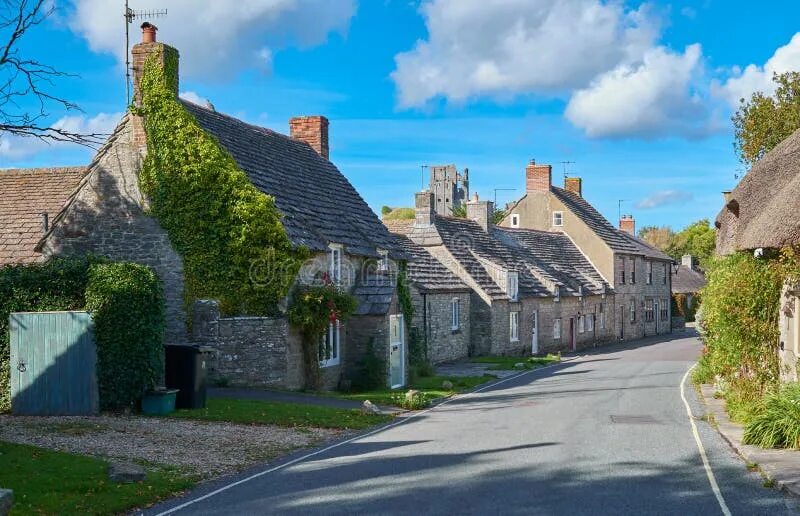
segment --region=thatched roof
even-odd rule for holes
[[[762,248],[778,248],[800,243],[800,130],[797,130],[758,161],[731,193],[725,205],[717,217],[715,224],[717,228],[717,253],[728,254],[735,251]]]

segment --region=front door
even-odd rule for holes
[[[532,355],[538,354],[538,312],[534,311],[532,317],[531,351]]]
[[[655,334],[658,335],[659,331],[659,326],[658,328],[660,314],[659,311],[659,303],[655,301],[654,306],[654,312],[655,330]]]
[[[391,388],[397,388],[402,387],[405,383],[405,335],[403,320],[403,315],[390,315],[390,366],[389,383]]]

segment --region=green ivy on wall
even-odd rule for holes
[[[226,314],[273,315],[278,312],[278,303],[286,296],[303,260],[308,255],[307,250],[294,248],[287,236],[273,198],[258,190],[217,141],[204,131],[176,97],[176,85],[171,82],[177,75],[178,53],[168,47],[163,47],[164,56],[152,55],[146,60],[141,80],[141,106],[136,113],[143,115],[148,149],[140,179],[142,189],[149,199],[151,212],[168,234],[172,243],[184,260],[185,294],[187,304],[199,298],[219,299],[221,311]]]

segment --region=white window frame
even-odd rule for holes
[[[554,302],[560,302],[560,286],[556,285],[555,289],[554,298]]]
[[[646,299],[645,301],[644,316],[645,322],[655,322],[654,299]]]
[[[335,323],[331,322],[327,331],[321,338],[319,354],[320,358],[319,364],[321,368],[331,367],[339,364],[341,356],[341,325],[338,319]],[[329,353],[328,358],[323,358]]]
[[[594,332],[594,315],[595,314],[591,313],[587,315],[586,324],[586,331],[590,333]]]
[[[636,320],[636,302],[635,298],[630,300],[630,305],[629,309],[630,313],[630,322],[635,324]]]
[[[337,244],[331,244],[329,247],[330,250],[329,255],[329,275],[331,280],[334,284],[339,285],[342,283],[342,246]]]
[[[599,326],[601,330],[605,330],[605,318],[604,305],[601,303],[599,306],[599,312],[600,316],[599,321]]]
[[[510,324],[509,332],[510,330],[510,342],[519,342],[519,311],[513,311],[509,314],[510,316],[509,322]]]
[[[516,213],[511,215],[511,227],[514,228],[519,228],[520,226],[520,218],[519,214],[516,214]]]
[[[650,261],[646,261],[646,271],[647,275],[646,284],[650,286],[653,282],[653,277],[652,262]]]
[[[553,328],[553,337],[554,341],[556,339],[560,340],[561,338],[561,318],[556,318],[554,319]]]
[[[379,257],[377,265],[377,270],[380,272],[385,272],[389,271],[389,260],[388,251],[381,249],[378,250]]]
[[[455,331],[460,328],[460,298],[453,298],[451,301],[451,329]]]
[[[554,211],[552,214],[552,226],[555,227],[563,227],[563,211]]]
[[[582,335],[585,331],[585,315],[579,315],[578,318],[578,333]]]
[[[518,301],[519,287],[519,279],[517,271],[508,271],[506,274],[506,292],[511,301]]]

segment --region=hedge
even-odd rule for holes
[[[56,258],[42,264],[8,266],[0,268],[0,412],[10,410],[10,369],[8,321],[10,313],[22,311],[48,311],[87,310],[93,312],[98,353],[98,375],[101,407],[105,409],[132,407],[145,389],[159,378],[161,367],[161,349],[163,338],[163,305],[160,282],[147,267],[128,263],[112,264],[97,258],[85,257],[81,258]]]

